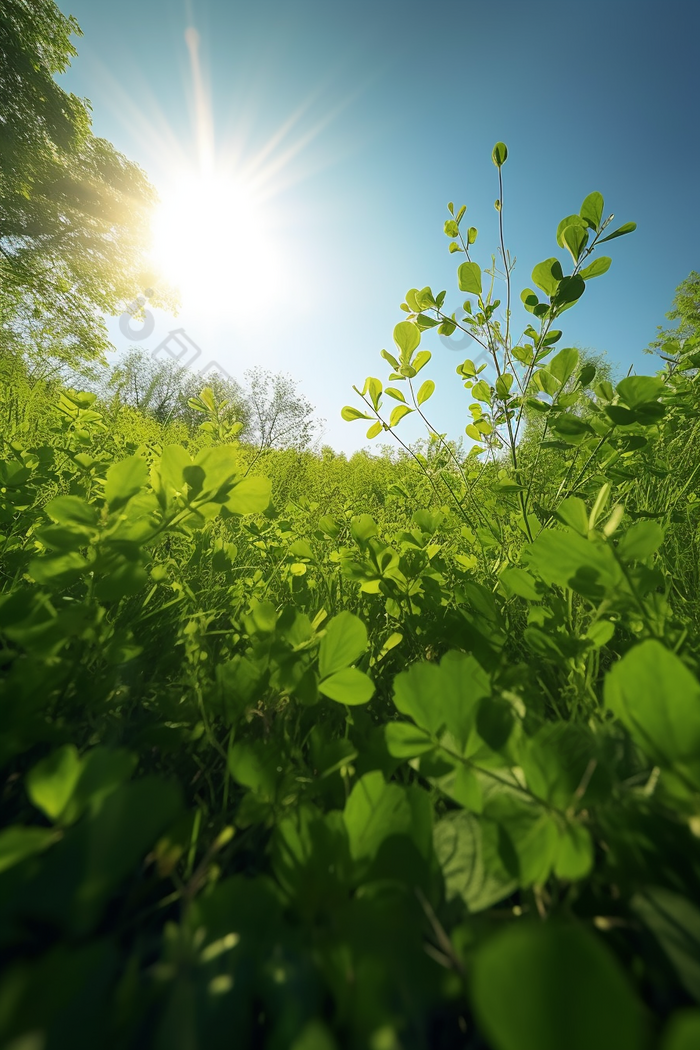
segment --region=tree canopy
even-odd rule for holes
[[[77,53],[71,38],[81,33],[75,18],[63,15],[52,0],[3,0],[0,10],[0,327],[4,349],[46,355],[65,361],[94,358],[109,346],[103,315],[121,311],[122,305],[154,280],[147,263],[149,216],[158,198],[142,169],[117,151],[111,143],[92,134],[90,103],[64,90],[55,80]]]

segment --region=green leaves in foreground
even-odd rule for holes
[[[326,697],[346,705],[360,705],[368,702],[374,694],[374,686],[370,678],[364,673],[351,665],[367,650],[367,631],[361,620],[349,612],[342,612],[331,620],[321,642],[319,658],[319,671],[322,678],[318,688]]]
[[[673,774],[680,783],[700,792],[700,683],[679,658],[655,640],[648,640],[634,648],[612,668],[605,682],[605,702],[617,716],[643,751],[656,763]]]
[[[643,1050],[647,1046],[642,1005],[635,996],[619,964],[598,939],[580,926],[523,922],[504,930],[485,944],[475,956],[472,984],[472,997],[478,1020],[494,1050]]]

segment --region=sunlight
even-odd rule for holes
[[[183,180],[162,193],[161,203],[154,217],[154,261],[165,279],[180,291],[183,306],[200,306],[206,301],[207,310],[223,311],[244,308],[259,308],[275,275],[279,261],[272,230],[268,228],[265,210],[250,185],[220,176],[203,175]]]

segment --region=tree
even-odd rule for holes
[[[0,10],[0,335],[4,349],[70,361],[99,357],[109,345],[103,315],[119,313],[125,302],[154,281],[146,261],[149,236],[149,214],[158,199],[144,172],[115,149],[111,143],[92,134],[89,102],[64,91],[54,79],[77,53],[71,38],[81,33],[76,20],[62,14],[52,0],[3,0]]]
[[[173,360],[156,360],[143,349],[133,348],[120,358],[114,366],[106,368],[91,385],[103,402],[127,405],[163,423],[170,420],[180,420],[193,430],[201,423],[201,416],[187,404],[202,391],[203,380],[186,367],[177,365]],[[241,387],[232,377],[207,376],[206,384],[212,389],[217,402],[228,402],[230,415],[245,425],[248,417],[248,410]],[[72,385],[85,385],[82,375],[71,377]]]
[[[673,307],[666,315],[669,320],[678,322],[675,328],[664,329],[659,325],[657,337],[649,344],[646,352],[656,352],[667,358],[674,357],[688,340],[700,337],[700,273],[693,270],[677,288],[674,296]]]
[[[258,447],[261,452],[271,448],[290,448],[301,450],[309,447],[321,423],[313,418],[313,407],[309,401],[297,392],[295,381],[287,374],[274,374],[259,367],[245,372],[247,384],[243,392],[249,415],[247,425],[243,433],[244,440]]]

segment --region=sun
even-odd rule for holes
[[[177,288],[184,308],[206,306],[207,311],[220,314],[229,310],[258,309],[274,283],[279,262],[274,230],[270,228],[264,204],[253,187],[231,177],[220,175],[200,175],[181,179],[161,192],[161,201],[153,218],[153,245],[154,263],[166,281]]]

